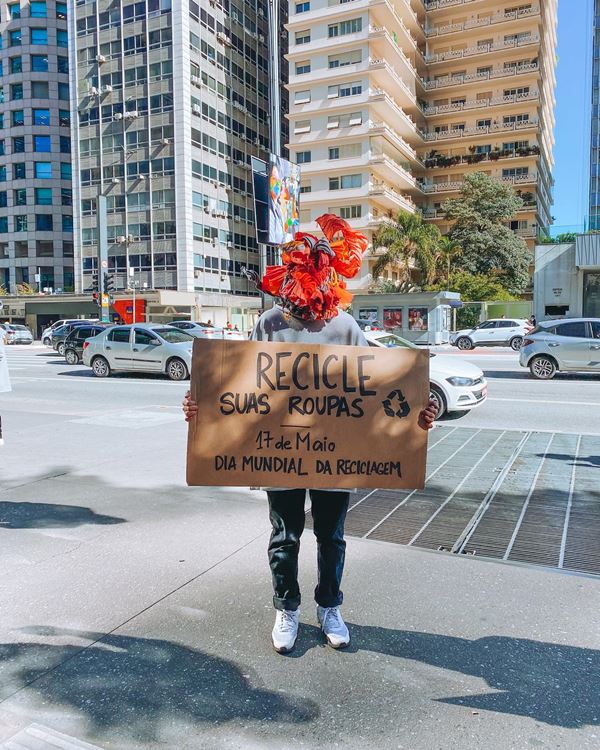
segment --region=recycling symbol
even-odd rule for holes
[[[382,403],[385,414],[390,417],[404,418],[410,413],[410,407],[401,390],[394,390],[388,394],[387,398]]]

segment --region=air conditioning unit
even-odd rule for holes
[[[97,63],[102,64],[106,62],[106,58],[104,55],[100,54],[98,54],[95,59]]]
[[[258,15],[262,17],[266,16],[265,15],[264,10],[261,8],[259,8],[258,11]]]
[[[266,40],[264,35],[259,33],[258,38],[261,43],[264,43]]]
[[[192,106],[192,110],[194,113],[201,114],[201,109],[200,105],[195,104]]]
[[[226,244],[227,248],[231,248],[230,249],[234,247],[234,243],[230,241],[229,240]]]
[[[261,144],[261,142],[259,138],[256,138],[254,141],[254,143],[255,145],[260,146]]]
[[[123,118],[123,114],[119,112],[118,112],[113,115],[113,119],[119,121],[117,120],[121,120]]]
[[[168,138],[165,138],[161,139],[161,143],[164,147],[165,146],[169,145],[170,142]]]
[[[99,89],[96,87],[91,87],[89,91],[90,95],[93,96],[97,96],[99,93]]]
[[[137,111],[133,110],[135,111],[129,111],[125,113],[125,117],[129,119],[134,119],[138,117],[139,116]]]
[[[118,184],[120,183],[120,179],[116,177],[113,177],[111,181],[113,185],[114,184]]]
[[[218,188],[218,183],[217,181],[213,181],[212,183],[213,187]]]
[[[241,218],[237,215],[234,216],[234,221],[238,223],[241,222]]]
[[[245,163],[244,161],[240,160],[235,160],[235,164],[239,166],[243,166]]]
[[[116,238],[117,243],[122,244],[124,244],[127,240],[126,236],[121,235]]]
[[[145,181],[146,179],[146,175],[142,174],[140,174],[139,173],[138,178],[141,181]]]
[[[104,88],[104,92],[107,93],[111,93],[113,90],[113,86],[111,85],[105,85]]]
[[[203,209],[205,213],[209,214],[210,213],[210,209],[209,206],[204,206],[204,209]]]
[[[231,157],[227,155],[224,156],[224,161],[228,163],[231,162]]]
[[[191,77],[191,81],[196,84],[201,84],[201,78],[197,76],[192,75]]]

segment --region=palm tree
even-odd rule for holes
[[[437,248],[441,236],[437,227],[424,222],[421,214],[402,211],[398,215],[395,221],[389,221],[383,224],[375,234],[373,240],[374,247],[384,247],[385,251],[375,264],[373,270],[373,274],[376,278],[390,265],[400,270],[403,282],[411,279],[411,260],[419,271],[423,284],[429,284],[435,276],[435,271]]]
[[[438,243],[436,263],[438,267],[435,281],[441,280],[442,275],[445,275],[445,279],[448,286],[450,276],[451,264],[454,259],[462,253],[462,248],[459,242],[450,238],[451,237],[445,235],[440,237]]]

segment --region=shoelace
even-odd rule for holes
[[[326,627],[329,619],[333,620],[333,623],[329,623],[330,627],[332,625],[334,628],[339,629],[342,627],[342,622],[338,607],[326,608],[325,614],[323,618],[323,627]]]
[[[295,629],[295,619],[293,613],[286,610],[279,610],[279,621],[280,629],[285,632],[291,631]]]

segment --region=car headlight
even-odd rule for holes
[[[455,376],[447,378],[447,382],[454,386],[473,386],[475,381],[471,378]]]

